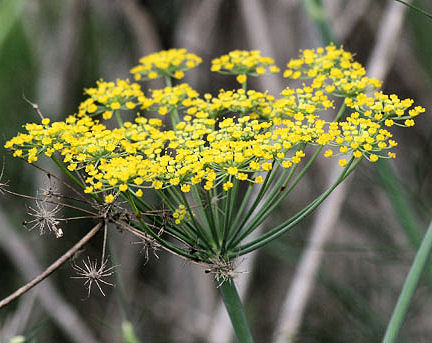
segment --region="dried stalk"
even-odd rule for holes
[[[80,249],[97,233],[102,226],[102,223],[99,223],[90,230],[83,238],[52,264],[43,272],[31,281],[25,285],[21,287],[13,293],[7,297],[0,301],[0,308],[5,306],[25,293],[42,281],[60,267],[76,253]]]
[[[71,342],[80,343],[84,342],[89,343],[97,343],[98,341],[93,336],[92,332],[71,305],[66,302],[55,288],[50,279],[46,279],[43,287],[37,288],[37,292],[29,293],[36,295],[41,305],[46,311],[57,325],[69,338]],[[0,210],[0,245],[3,250],[15,265],[22,275],[24,279],[28,279],[32,274],[41,272],[42,270],[31,250],[24,242],[11,226],[5,215]]]

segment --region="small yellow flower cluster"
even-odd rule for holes
[[[377,161],[379,157],[386,157],[380,155],[383,151],[391,148],[397,145],[396,141],[389,139],[393,136],[389,131],[382,129],[379,124],[367,118],[360,117],[359,112],[354,112],[344,121],[340,123],[338,128],[334,127],[335,130],[342,133],[334,140],[339,149],[339,155],[351,154],[356,158],[364,156],[373,162]],[[330,149],[325,152],[325,156],[330,157],[335,153]],[[391,158],[395,157],[394,153],[389,152],[386,156]]]
[[[380,92],[375,92],[373,97],[366,95],[381,86],[380,81],[365,76],[365,70],[359,63],[354,61],[352,54],[330,44],[327,48],[319,48],[315,50],[304,50],[299,58],[290,60],[287,65],[288,69],[284,72],[284,76],[289,78],[310,80],[310,85],[295,90],[285,89],[282,93],[285,97],[278,101],[284,104],[281,111],[276,109],[272,114],[281,116],[288,115],[301,119],[307,113],[315,113],[332,106],[326,95],[331,95],[344,98],[345,105],[354,111],[345,120],[338,123],[331,123],[327,133],[321,136],[316,142],[335,147],[339,150],[335,153],[333,149],[328,149],[325,153],[326,157],[351,154],[356,158],[363,156],[372,162],[376,161],[380,158],[395,158],[395,152],[384,152],[397,145],[390,132],[384,128],[394,125],[407,127],[414,125],[413,117],[426,110],[419,106],[406,112],[413,103],[412,99],[401,100],[395,95],[386,95]],[[348,162],[345,158],[338,162],[343,167]],[[298,107],[301,102],[306,112]],[[309,94],[304,102],[303,94]],[[297,95],[300,90],[301,96]],[[310,114],[307,118],[311,118]]]
[[[139,60],[140,64],[131,69],[130,71],[134,76],[135,80],[139,80],[156,79],[162,76],[166,76],[173,77],[177,79],[182,79],[184,76],[184,71],[195,67],[201,63],[202,59],[194,54],[188,53],[186,49],[171,49],[156,53],[143,57]]]
[[[280,70],[274,63],[273,59],[269,57],[262,57],[260,51],[248,51],[236,50],[213,60],[212,61],[211,71],[227,74],[237,75],[237,80],[241,85],[247,81],[247,75],[259,76],[265,74],[269,71],[273,73],[279,72]]]
[[[97,86],[86,91],[90,97],[80,105],[78,114],[70,116],[64,121],[50,123],[49,119],[43,119],[41,124],[26,124],[26,133],[21,133],[7,142],[4,147],[14,150],[14,156],[23,157],[30,163],[37,161],[39,155],[58,156],[70,172],[78,173],[85,182],[84,192],[95,194],[103,192],[106,203],[113,202],[119,194],[128,192],[140,198],[146,188],[160,189],[174,187],[187,194],[198,184],[208,191],[215,189],[229,191],[237,181],[264,183],[262,173],[270,173],[275,167],[290,168],[302,161],[306,144],[325,147],[324,157],[342,156],[338,164],[345,166],[350,157],[365,158],[373,162],[381,158],[392,158],[396,155],[388,150],[397,145],[388,128],[394,125],[414,126],[413,118],[426,110],[419,106],[410,109],[413,103],[411,99],[400,100],[396,95],[388,95],[378,92],[371,96],[364,92],[378,86],[377,82],[365,77],[363,67],[352,60],[351,54],[331,46],[324,49],[303,51],[301,58],[289,61],[290,71],[285,75],[295,78],[306,76],[310,82],[296,89],[286,88],[278,99],[266,93],[240,89],[230,91],[220,90],[216,97],[206,93],[202,98],[187,83],[152,91],[147,99],[138,84],[120,80],[113,82],[98,81]],[[125,122],[119,128],[109,129],[95,118],[94,114],[101,114],[104,119],[108,118],[107,111],[135,109],[156,111],[161,115],[180,110],[183,118],[170,130],[164,128],[160,119],[137,116],[133,122]],[[142,59],[172,73],[174,67],[186,68],[186,51],[170,51],[160,53]],[[230,71],[253,70],[261,63],[271,64],[271,60],[263,60],[255,51],[248,54],[233,52],[228,59],[221,59],[221,68],[232,59],[234,65]],[[332,122],[319,117],[319,113],[333,107],[332,96],[343,96],[348,114]],[[239,61],[247,61],[248,55],[252,60],[244,67]],[[177,220],[181,221],[183,211],[179,211]],[[174,64],[174,55],[179,59]]]
[[[233,178],[255,182],[254,174],[259,171],[271,171],[272,160],[277,159],[284,167],[288,168],[294,163],[299,163],[301,159],[294,159],[290,151],[293,147],[311,138],[306,131],[295,127],[296,134],[292,133],[290,129],[286,128],[273,134],[271,130],[272,122],[254,120],[247,116],[238,118],[236,123],[233,118],[227,118],[218,123],[219,128],[215,130],[215,119],[192,119],[188,122],[180,122],[177,126],[176,138],[168,146],[178,152],[175,159],[178,164],[177,171],[169,181],[171,184],[184,183],[184,176],[190,174],[190,183],[195,184],[205,180],[204,189],[211,190],[219,182],[228,180],[229,184],[224,184],[224,189],[229,189]],[[173,167],[177,164],[173,163]]]
[[[177,224],[177,225],[182,223],[184,219],[187,214],[187,210],[185,205],[181,204],[180,203],[179,208],[176,209],[172,215],[172,216],[174,219],[175,224]]]
[[[413,104],[413,99],[408,99],[400,100],[397,95],[393,94],[391,95],[387,95],[380,92],[375,92],[374,97],[370,97],[362,93],[353,98],[349,98],[345,99],[346,105],[360,112],[364,116],[379,123],[384,123],[385,126],[390,127],[394,125],[409,127],[414,125],[414,120],[412,119],[421,113],[425,112],[425,109],[420,106],[416,106],[415,108],[409,110],[407,115],[405,114],[407,109]]]
[[[135,109],[138,104],[144,104],[148,103],[148,99],[144,95],[139,84],[135,83],[131,83],[127,80],[118,80],[115,82],[105,82],[102,80],[97,81],[97,87],[84,90],[90,97],[81,103],[79,107],[78,114],[79,118],[85,115],[97,115],[102,113],[102,117],[106,120],[112,118],[113,111],[120,110],[130,110]]]
[[[311,87],[317,89],[322,89],[326,92],[338,96],[345,96],[349,97],[362,92],[366,92],[380,87],[381,83],[376,79],[365,77],[366,72],[360,63],[354,61],[351,53],[345,51],[341,48],[336,48],[333,44],[324,48],[319,48],[315,50],[303,50],[302,55],[297,59],[291,59],[287,65],[288,69],[284,71],[284,77],[288,77],[294,79],[312,79]]]
[[[370,97],[363,93],[361,93],[354,97],[345,99],[345,104],[356,111],[339,124],[342,134],[335,142],[339,144],[339,154],[352,153],[354,157],[364,156],[374,163],[381,157],[396,158],[395,153],[389,151],[386,156],[381,152],[390,149],[396,146],[397,142],[392,139],[392,134],[384,127],[390,127],[394,125],[405,127],[409,127],[414,125],[414,117],[426,111],[423,107],[417,106],[406,113],[413,103],[413,99],[408,99],[400,100],[397,96],[393,94],[389,96],[379,92],[375,92],[374,97]],[[333,155],[333,150],[328,150],[325,155],[328,157]]]
[[[194,90],[187,84],[184,83],[177,86],[171,87],[167,87],[160,89],[152,90],[151,98],[149,100],[148,104],[143,104],[142,108],[151,111],[157,111],[160,115],[164,115],[174,110],[179,110],[182,108],[187,107],[191,105],[193,99],[197,98],[199,94]]]
[[[208,118],[206,117],[216,118],[228,113],[235,113],[243,115],[248,115],[254,118],[262,117],[264,118],[270,116],[272,109],[272,103],[274,100],[274,96],[252,90],[245,91],[243,89],[239,89],[232,91],[227,91],[221,90],[216,98],[209,94],[204,94],[204,99],[200,98],[194,99],[191,103],[187,111],[188,114],[196,116],[198,118]]]
[[[123,155],[132,154],[139,150],[151,152],[154,146],[153,140],[162,139],[166,135],[157,129],[161,124],[160,119],[148,119],[141,117],[135,118],[136,124],[126,123],[123,128],[109,130],[103,125],[89,116],[84,116],[80,118],[76,116],[70,116],[63,122],[55,122],[48,126],[49,118],[44,119],[42,124],[26,124],[27,134],[19,134],[4,144],[6,148],[14,148],[17,156],[28,155],[28,163],[37,162],[37,155],[44,154],[50,157],[54,152],[58,152],[62,158],[64,163],[68,164],[68,169],[72,171],[83,168],[92,170],[93,163],[97,164],[117,154]]]
[[[270,113],[271,118],[275,118],[277,117],[284,118],[288,117],[293,118],[298,121],[302,121],[305,116],[313,116],[317,113],[333,107],[333,103],[321,89],[318,90],[308,86],[304,86],[296,89],[286,88],[280,93],[283,97],[274,102],[273,109]]]

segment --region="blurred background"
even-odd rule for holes
[[[352,176],[320,209],[284,237],[237,262],[237,280],[256,342],[277,342],[278,335],[288,333],[296,336],[296,342],[380,342],[406,275],[431,217],[432,209],[432,121],[430,117],[432,86],[432,20],[395,1],[349,0],[75,0],[0,0],[0,120],[1,158],[4,168],[2,183],[8,179],[10,190],[33,195],[54,184],[43,173],[17,159],[3,149],[4,142],[18,132],[24,123],[39,120],[27,99],[38,104],[42,112],[53,120],[60,120],[73,113],[84,98],[83,89],[94,86],[97,79],[111,80],[130,77],[129,70],[141,56],[163,49],[184,47],[203,58],[204,64],[186,74],[186,81],[202,94],[237,87],[233,78],[209,73],[210,60],[234,49],[260,49],[263,55],[273,57],[281,68],[302,49],[322,46],[330,41],[340,44],[367,68],[368,75],[383,80],[385,92],[412,98],[427,109],[414,128],[394,130],[399,142],[396,160],[374,166],[364,161]],[[29,342],[95,343],[100,342],[232,342],[231,326],[219,301],[214,276],[163,252],[148,253],[127,234],[111,229],[109,257],[114,265],[119,265],[113,278],[114,288],[104,287],[105,297],[95,290],[89,299],[82,280],[72,279],[74,272],[69,262],[37,287],[0,311],[0,343],[10,342],[11,337],[21,335]],[[63,224],[64,237],[40,236],[36,230],[30,232],[22,225],[32,204],[30,200],[3,194],[0,198],[0,299],[6,296],[38,274],[77,241],[92,227],[90,220]],[[400,336],[400,342],[432,342],[432,269],[429,264],[418,288]],[[272,220],[277,223],[291,210],[323,189],[333,178],[333,163],[320,161],[296,193],[275,212]],[[277,94],[290,83],[279,74],[251,80],[250,88]],[[100,232],[80,255],[97,257],[103,241]],[[411,2],[431,13],[432,5],[429,0]],[[55,172],[48,160],[43,166]],[[162,86],[156,82],[149,87]]]

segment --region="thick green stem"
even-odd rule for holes
[[[224,282],[219,287],[223,300],[231,321],[236,336],[239,343],[253,343],[253,338],[248,325],[245,314],[243,306],[240,299],[233,280],[229,279]]]
[[[432,249],[432,221],[422,241],[422,242],[406,279],[390,321],[387,328],[383,342],[386,343],[390,343],[395,342],[400,329],[402,325],[409,306],[427,261]]]

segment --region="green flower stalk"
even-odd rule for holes
[[[33,163],[42,155],[50,156],[65,174],[95,201],[95,206],[105,203],[109,210],[121,199],[129,205],[121,209],[125,214],[120,216],[108,213],[108,220],[153,244],[190,261],[202,265],[222,282],[221,291],[240,341],[252,341],[233,281],[233,260],[261,247],[294,227],[322,203],[340,183],[348,177],[363,158],[374,163],[379,159],[396,157],[391,149],[397,145],[390,130],[392,126],[414,126],[414,118],[426,110],[420,106],[412,107],[414,101],[379,92],[380,81],[366,77],[366,71],[349,52],[332,45],[315,50],[303,50],[298,58],[289,61],[283,77],[303,81],[302,86],[295,88],[286,87],[279,96],[246,89],[247,77],[280,71],[271,58],[262,56],[256,51],[236,51],[212,60],[212,71],[235,76],[241,88],[201,96],[186,83],[173,85],[173,80],[182,78],[185,71],[199,64],[201,59],[183,49],[163,51],[142,58],[139,65],[130,70],[136,81],[165,77],[166,88],[146,91],[141,84],[127,80],[112,82],[98,81],[95,88],[85,90],[88,97],[78,108],[78,112],[62,121],[51,123],[47,117],[40,123],[26,124],[25,131],[7,142],[4,147],[12,150],[14,155]],[[338,160],[341,170],[334,184],[280,224],[260,232],[251,240],[250,235],[265,223],[277,206],[290,194],[320,155]],[[336,103],[342,103],[333,121],[324,120],[321,114],[334,109]],[[164,204],[163,210],[152,205],[150,193]],[[125,112],[135,113],[133,121],[123,121]],[[112,121],[116,117],[118,126],[110,130],[105,122]],[[162,117],[171,116],[171,123],[165,126]]]
[[[432,223],[430,223],[426,233],[422,241],[406,279],[402,290],[399,296],[396,306],[393,311],[391,318],[389,322],[382,343],[392,343],[396,341],[399,332],[402,326],[405,317],[415,292],[432,250]]]

